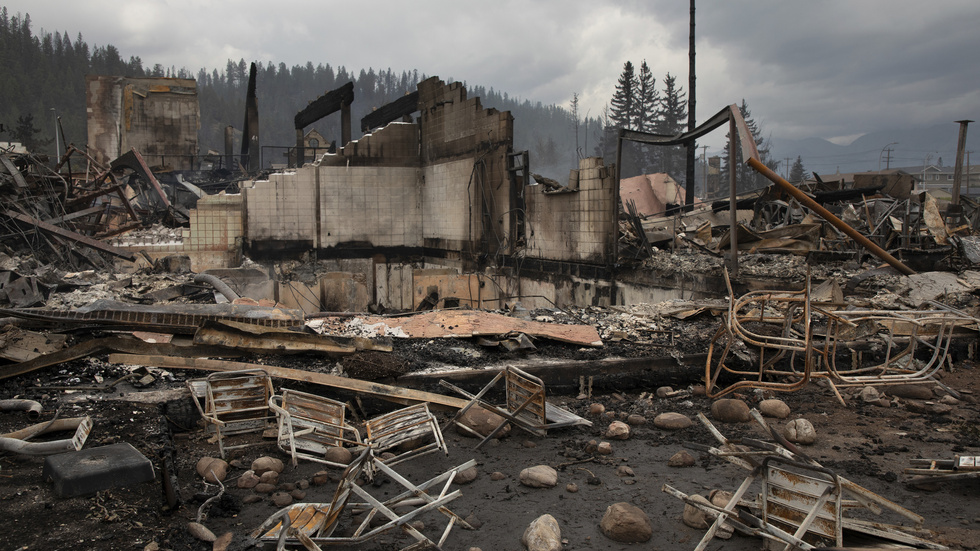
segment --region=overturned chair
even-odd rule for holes
[[[278,426],[277,442],[280,448],[290,454],[293,466],[297,465],[300,458],[342,468],[348,465],[330,461],[324,458],[329,448],[350,446],[359,448],[363,446],[358,430],[346,422],[346,404],[325,397],[289,389],[282,389],[281,394],[270,398],[267,404],[276,415]]]
[[[365,442],[373,451],[376,456],[388,451],[396,456],[385,461],[388,467],[410,459],[438,451],[448,455],[448,449],[436,418],[429,410],[427,404],[420,403],[368,420],[365,424],[366,437]]]
[[[301,545],[310,551],[329,545],[348,546],[365,542],[387,532],[398,529],[416,540],[401,551],[431,547],[441,549],[455,524],[472,529],[463,519],[448,509],[446,505],[461,495],[460,490],[449,491],[450,484],[457,473],[475,465],[475,460],[471,460],[421,484],[414,484],[396,472],[389,466],[375,459],[372,448],[367,447],[346,469],[329,503],[299,503],[282,509],[272,515],[252,534],[252,538],[265,542],[276,542],[277,550],[282,550],[287,545]],[[371,469],[389,476],[404,491],[382,503],[355,482],[362,473],[367,474]],[[436,540],[431,539],[410,524],[420,516],[432,512],[440,513],[449,519]],[[353,531],[349,536],[333,536],[340,523],[341,515],[345,509],[355,513],[365,513],[363,519],[352,525]],[[377,516],[388,520],[371,529],[371,523]],[[401,509],[412,507],[408,512],[397,514],[394,509]],[[351,502],[352,494],[363,502]]]
[[[479,448],[501,431],[509,421],[522,429],[538,436],[547,436],[547,430],[577,425],[592,426],[591,422],[569,411],[547,402],[545,394],[545,386],[541,379],[512,366],[508,366],[500,372],[477,394],[473,395],[444,380],[440,380],[440,384],[470,399],[469,403],[459,410],[449,423],[469,432],[474,432],[456,421],[476,404],[501,416],[505,419],[475,447]],[[505,405],[498,406],[486,401],[483,397],[503,379],[505,390]]]
[[[259,369],[244,370],[212,373],[203,379],[188,380],[186,384],[206,424],[205,431],[216,433],[220,454],[224,459],[226,450],[243,448],[262,444],[262,441],[230,446],[225,443],[225,436],[261,432],[273,427],[273,415],[269,406],[269,401],[274,392],[270,376],[266,371]]]

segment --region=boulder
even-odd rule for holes
[[[696,465],[696,458],[686,450],[681,450],[674,454],[668,461],[668,466],[673,467],[690,467]]]
[[[198,462],[196,466],[197,473],[210,483],[214,483],[225,480],[227,476],[229,468],[228,463],[221,459],[209,457],[202,457]]]
[[[283,492],[275,492],[271,497],[273,502],[276,506],[281,508],[290,505],[293,501],[293,497],[289,493]]]
[[[645,542],[651,539],[653,531],[651,521],[644,511],[634,505],[624,502],[620,502],[609,506],[600,522],[600,529],[605,536],[615,541],[625,543],[638,543]]]
[[[349,465],[353,458],[351,451],[348,448],[333,446],[326,449],[324,455],[324,459],[333,463],[344,465]]]
[[[243,489],[249,489],[253,488],[260,483],[260,478],[256,475],[255,475],[254,471],[248,470],[240,476],[237,482],[237,487]]]
[[[456,420],[457,424],[465,426],[485,438],[489,434],[506,419],[478,405],[474,405]],[[473,433],[457,426],[457,432],[461,435],[469,437],[476,437]],[[510,430],[509,422],[503,429],[497,433],[496,437],[501,438],[508,434]]]
[[[860,391],[858,395],[861,400],[866,403],[873,403],[877,402],[881,399],[881,395],[875,387],[871,386],[864,386]]]
[[[920,384],[904,384],[900,385],[890,385],[885,387],[885,392],[890,396],[908,399],[923,400],[932,400],[934,397],[933,391],[929,386]]]
[[[251,468],[256,474],[260,476],[264,473],[269,471],[273,471],[280,474],[284,469],[284,465],[282,461],[276,458],[265,456],[252,461]]]
[[[679,430],[688,428],[694,423],[691,419],[685,415],[674,412],[665,412],[656,416],[653,422],[654,426],[661,429],[668,430]]]
[[[453,484],[468,484],[472,482],[477,478],[478,472],[475,466],[457,472],[453,479]]]
[[[604,437],[611,439],[618,440],[627,440],[630,436],[630,426],[621,421],[614,421],[609,426]]]
[[[214,533],[205,526],[196,522],[190,522],[188,525],[188,530],[191,535],[198,540],[210,543],[216,541],[217,538]]]
[[[812,424],[806,419],[800,418],[788,423],[784,429],[783,433],[785,438],[791,442],[807,445],[813,444],[816,439],[816,433]]]
[[[640,426],[646,424],[647,420],[644,416],[637,414],[630,414],[626,419],[626,423],[631,426]]]
[[[532,467],[526,468],[521,471],[519,478],[521,484],[529,487],[538,488],[549,488],[557,485],[558,477],[557,471],[552,467],[545,465],[539,465]]]
[[[777,399],[768,399],[761,401],[758,405],[758,409],[763,416],[773,418],[784,419],[788,417],[791,412],[789,406],[781,400]]]
[[[528,551],[562,551],[561,531],[555,518],[548,513],[539,517],[532,522],[525,531],[521,539],[522,542]]]
[[[711,411],[712,418],[718,421],[728,423],[736,423],[747,422],[751,419],[749,407],[743,400],[737,399],[719,399],[712,404]]]
[[[260,483],[272,484],[274,485],[278,483],[279,477],[279,473],[275,471],[267,471],[262,473],[259,477]]]

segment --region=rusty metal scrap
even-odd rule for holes
[[[778,391],[796,391],[815,378],[826,379],[836,391],[836,387],[872,384],[897,384],[930,382],[937,371],[945,365],[954,333],[964,330],[977,331],[979,319],[935,303],[931,310],[893,310],[841,309],[839,303],[814,301],[808,277],[804,290],[794,292],[754,291],[735,298],[727,272],[725,277],[731,299],[728,311],[709,346],[706,364],[706,392],[709,397],[720,397],[743,388],[760,388]],[[863,366],[854,361],[857,351],[870,349],[873,345],[884,351],[880,362]],[[719,386],[722,374],[738,379],[727,386]],[[845,367],[837,366],[841,355],[854,363]],[[928,357],[923,361],[917,360],[917,355]]]

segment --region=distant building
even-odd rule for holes
[[[908,167],[904,170],[914,175],[917,182],[916,189],[922,191],[934,191],[951,193],[954,181],[955,166],[948,166],[926,165],[918,167]],[[964,164],[961,186],[961,195],[975,195],[980,194],[980,167]]]
[[[200,119],[196,82],[192,79],[153,77],[140,78],[88,75],[86,79],[88,146],[96,160],[105,164],[134,148],[139,152],[150,166],[162,166],[178,170],[189,170],[199,168],[197,162]]]

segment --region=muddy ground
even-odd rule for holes
[[[600,532],[599,522],[608,505],[625,500],[638,506],[648,514],[654,526],[654,548],[692,550],[703,533],[681,523],[682,502],[660,491],[665,482],[687,493],[705,493],[714,488],[734,490],[747,473],[721,460],[694,452],[698,464],[688,468],[669,468],[665,462],[687,442],[714,443],[708,431],[698,424],[678,432],[663,431],[648,423],[634,426],[631,439],[613,442],[613,455],[601,456],[586,451],[590,440],[600,441],[611,419],[637,413],[650,421],[660,412],[675,411],[692,416],[710,409],[710,400],[702,396],[644,399],[657,389],[654,384],[606,391],[581,399],[573,395],[552,395],[551,400],[593,420],[594,426],[557,430],[544,439],[517,431],[476,451],[476,441],[447,430],[449,457],[432,455],[399,466],[398,470],[417,483],[472,458],[478,461],[477,480],[459,487],[463,495],[449,507],[480,526],[475,532],[456,528],[446,541],[445,549],[520,550],[520,535],[531,521],[546,512],[558,519],[566,549],[632,549],[650,546],[615,543]],[[0,505],[6,528],[0,532],[0,549],[211,549],[211,545],[194,540],[185,529],[205,500],[219,491],[196,476],[194,466],[201,457],[219,453],[196,426],[193,407],[182,389],[184,379],[205,373],[160,373],[157,382],[141,390],[123,382],[111,392],[40,390],[35,387],[91,382],[96,375],[109,382],[126,372],[123,367],[106,364],[104,357],[86,359],[0,382],[0,395],[39,398],[45,409],[42,419],[91,415],[96,425],[85,447],[128,441],[156,464],[156,481],[108,490],[89,497],[56,498],[50,483],[42,478],[43,458],[0,455]],[[924,516],[930,540],[962,550],[980,547],[980,481],[943,484],[933,492],[908,487],[903,472],[911,458],[952,458],[954,454],[980,455],[980,434],[975,396],[980,396],[977,366],[965,359],[956,361],[942,382],[961,393],[962,401],[945,414],[914,413],[916,402],[893,398],[891,407],[868,405],[846,394],[848,406],[839,405],[830,390],[813,383],[797,393],[780,395],[797,415],[809,419],[817,429],[818,442],[805,450],[825,466]],[[204,524],[217,534],[234,533],[230,549],[245,549],[248,534],[277,509],[267,496],[257,503],[245,503],[254,491],[235,488],[235,479],[261,454],[288,459],[269,439],[265,445],[231,453],[232,465],[226,495],[209,507]],[[160,470],[164,454],[173,447],[182,504],[174,510],[166,506]],[[559,469],[559,485],[549,489],[531,489],[517,483],[520,470],[542,463]],[[323,466],[303,461],[294,469],[287,462],[280,484],[309,480]],[[760,549],[762,540],[737,535],[728,542],[711,544],[714,549]],[[0,414],[0,433],[30,424],[22,412]],[[398,549],[411,541],[401,536],[383,536],[362,549]],[[758,426],[719,425],[729,437],[764,437]],[[335,487],[334,483],[307,488],[305,501],[329,501]],[[355,410],[362,415],[375,415],[388,406],[367,400]],[[332,391],[276,380],[275,385],[332,395]],[[439,515],[424,518],[426,534],[436,533]],[[590,404],[603,403],[607,416],[588,416]],[[382,497],[395,485],[383,482],[368,489]],[[887,513],[877,520],[908,525],[902,518]],[[630,466],[635,476],[617,476],[619,466]],[[745,399],[752,403],[761,396],[749,392]],[[493,472],[504,473],[502,480],[491,480]],[[567,484],[576,484],[578,492],[568,492]],[[568,346],[569,356],[583,352]],[[696,369],[688,382],[698,383]]]

